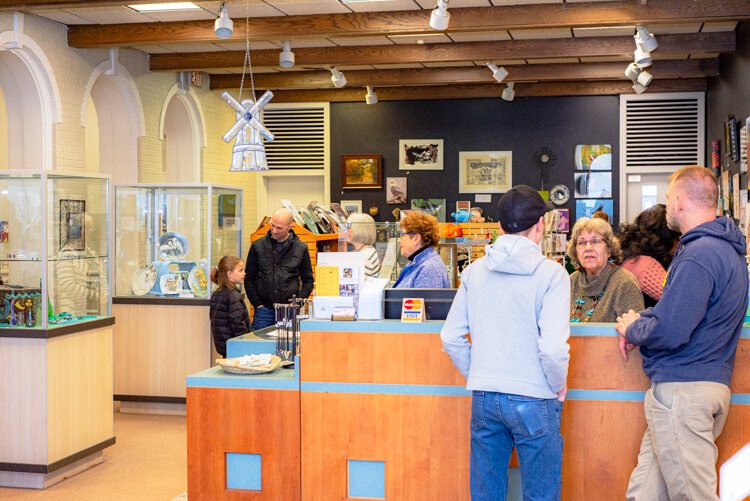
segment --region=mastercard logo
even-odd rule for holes
[[[418,299],[408,299],[404,301],[403,306],[404,309],[407,310],[421,309],[423,305],[423,304],[422,300]]]

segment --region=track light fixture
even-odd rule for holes
[[[652,62],[651,54],[638,47],[634,52],[634,59],[635,63],[639,68],[643,68],[651,66]]]
[[[377,95],[372,86],[367,86],[367,92],[365,98],[366,104],[370,105],[378,103],[378,99]]]
[[[645,92],[647,89],[647,87],[642,85],[638,83],[635,83],[632,87],[633,91],[637,94],[641,94]]]
[[[631,63],[625,71],[625,76],[629,78],[633,83],[633,90],[638,94],[645,92],[653,79],[653,75],[647,71],[639,68],[636,63]]]
[[[485,65],[493,72],[493,76],[498,83],[501,83],[508,75],[507,69],[506,71],[504,67],[498,67],[495,63],[489,62]]]
[[[279,64],[281,67],[288,68],[295,66],[295,56],[292,50],[290,45],[290,41],[286,40],[282,42],[282,50],[279,56]]]
[[[634,36],[636,43],[636,45],[646,52],[652,52],[658,48],[658,43],[656,39],[653,34],[649,32],[647,27],[639,24],[636,28],[636,35]]]
[[[231,38],[233,33],[233,22],[229,17],[228,10],[225,3],[221,2],[219,10],[219,17],[215,21],[215,35],[219,38]]]
[[[436,8],[431,13],[429,24],[430,27],[435,30],[446,30],[448,27],[450,19],[450,14],[447,9],[448,4],[448,0],[437,0]]]
[[[507,83],[505,88],[503,91],[501,96],[503,100],[508,101],[510,102],[514,100],[515,94],[514,87],[514,83],[512,82],[508,82],[510,83]]]
[[[347,81],[345,75],[339,71],[337,67],[332,67],[330,70],[332,74],[331,79],[332,82],[336,88],[341,88],[347,85]]]

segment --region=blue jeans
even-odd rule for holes
[[[251,328],[252,331],[256,331],[275,324],[275,312],[274,308],[264,307],[259,308],[255,308]]]
[[[563,441],[560,430],[562,403],[556,399],[542,399],[517,395],[474,390],[472,400],[470,478],[472,501],[505,501],[507,492],[507,471],[512,450],[515,445],[519,459],[524,500],[559,500],[561,495],[561,478]]]

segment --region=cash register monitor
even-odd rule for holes
[[[384,319],[401,319],[402,302],[404,298],[423,298],[425,301],[425,316],[427,320],[445,320],[452,304],[457,289],[452,289],[438,288],[428,289],[386,288],[384,295]]]

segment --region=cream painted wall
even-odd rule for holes
[[[8,155],[8,120],[4,95],[0,86],[0,169],[7,169]]]
[[[24,30],[40,47],[51,64],[61,99],[62,122],[54,125],[53,165],[55,169],[69,171],[86,171],[89,164],[87,156],[86,130],[81,123],[86,86],[93,71],[101,62],[109,60],[109,52],[101,49],[72,49],[67,46],[66,26],[33,16],[26,16]],[[232,145],[224,143],[221,137],[235,121],[234,112],[219,98],[219,94],[208,90],[208,78],[204,76],[203,87],[192,87],[202,110],[207,141],[202,151],[202,182],[235,186],[243,188],[243,253],[247,249],[250,233],[257,225],[260,216],[255,213],[256,182],[254,173],[229,173]],[[131,77],[143,107],[145,135],[139,139],[138,181],[153,183],[165,182],[163,145],[158,136],[159,122],[167,93],[177,80],[176,73],[153,73],[148,70],[148,55],[139,51],[119,50],[118,62],[125,67]],[[11,13],[0,13],[0,32],[11,30],[13,25]],[[0,120],[0,164],[8,147],[3,145],[3,120]],[[95,127],[95,123],[87,122],[90,127]]]
[[[97,114],[93,99],[89,98],[87,103],[86,114],[86,126],[84,131],[85,137],[85,167],[88,172],[99,172],[100,151],[99,132],[99,126]]]

